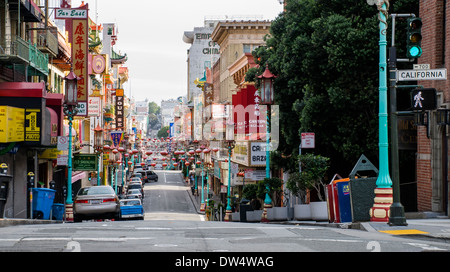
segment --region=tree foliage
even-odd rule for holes
[[[272,155],[277,163],[294,173],[298,169],[295,163],[291,162],[297,158],[301,132],[314,132],[316,136],[316,147],[314,152],[329,157],[331,161],[330,172],[347,174],[360,156],[364,154],[375,161],[378,156],[378,125],[379,29],[378,12],[375,6],[369,6],[366,1],[356,0],[292,0],[287,2],[286,11],[278,16],[272,24],[270,36],[266,38],[266,47],[261,47],[253,52],[260,69],[252,72],[255,76],[261,73],[267,63],[271,71],[278,76],[275,81],[275,103],[280,105],[280,141],[278,151]],[[414,0],[391,1],[390,13],[409,13],[418,11],[418,3]],[[402,46],[404,39],[396,38]]]

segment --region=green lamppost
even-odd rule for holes
[[[228,148],[228,175],[227,196],[227,203],[226,212],[225,216],[224,221],[231,221],[232,208],[231,205],[231,161],[232,149],[233,151],[235,145],[234,138],[234,123],[230,120],[228,121],[226,125],[226,141]]]
[[[77,83],[80,78],[73,72],[72,68],[70,72],[65,78],[66,84],[66,91],[64,101],[64,114],[68,117],[69,125],[69,131],[68,154],[68,172],[67,191],[66,210],[66,214],[67,221],[73,221],[73,210],[72,187],[72,123],[74,116],[78,113],[77,90]]]
[[[98,185],[99,187],[101,178],[100,177],[100,168],[103,150],[103,130],[100,125],[99,122],[94,130],[94,142],[95,140],[94,148],[98,157],[97,170],[97,187]]]
[[[266,69],[262,75],[257,77],[261,79],[260,96],[260,104],[266,105],[267,116],[266,129],[266,179],[270,179],[270,106],[274,101],[274,96],[273,79],[276,78],[270,71],[267,64]],[[268,182],[266,185],[266,194],[264,202],[264,210],[262,215],[261,222],[268,222],[267,215],[267,209],[272,207],[272,202],[269,194],[270,192],[270,187]]]
[[[204,148],[202,152],[203,153],[202,168],[202,179],[201,198],[201,206],[200,211],[205,211],[205,207],[204,188],[204,184],[205,176],[204,167],[206,163],[206,182],[208,182],[208,176],[209,155],[210,151],[208,148]]]
[[[392,203],[392,198],[393,194],[392,187],[392,181],[389,174],[388,128],[387,95],[387,41],[386,37],[387,31],[387,21],[389,5],[389,0],[367,0],[367,4],[376,4],[379,14],[379,69],[379,172],[376,184],[374,205],[370,210],[370,220],[378,222],[389,222],[389,210]]]

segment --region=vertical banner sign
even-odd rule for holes
[[[115,147],[118,147],[120,143],[123,139],[123,132],[121,131],[112,131],[111,134],[111,139],[113,143],[114,148]]]
[[[86,19],[82,19],[80,20],[73,20],[73,38],[72,49],[73,67],[74,73],[82,79],[78,81],[78,94],[77,98],[79,102],[87,102],[88,73],[87,75],[88,57],[88,24]]]
[[[117,89],[116,92],[116,112],[115,110],[116,116],[116,129],[123,130],[124,130],[124,90],[122,89]]]

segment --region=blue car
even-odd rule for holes
[[[124,200],[120,200],[120,217],[122,220],[129,219],[139,219],[143,220],[144,218],[144,211],[141,200],[139,199],[122,199]]]

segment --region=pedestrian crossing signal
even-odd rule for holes
[[[417,111],[435,110],[437,107],[437,93],[436,89],[432,88],[416,88],[418,89],[413,89],[411,92],[411,98],[412,110]]]
[[[422,50],[421,46],[422,36],[421,32],[422,26],[422,22],[421,18],[415,17],[411,18],[408,18],[407,21],[407,57],[410,58],[419,58],[422,54]]]

